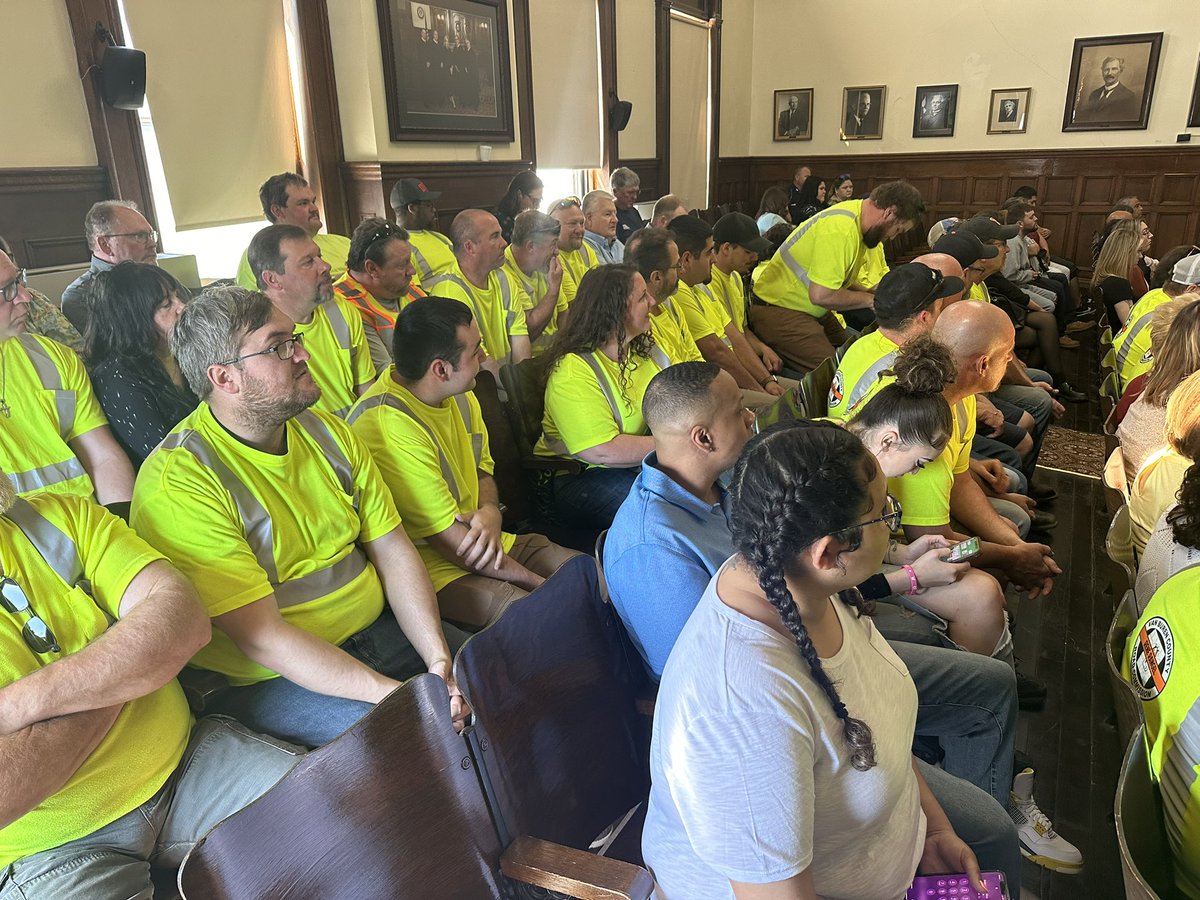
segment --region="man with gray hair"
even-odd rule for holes
[[[552,335],[564,324],[569,300],[562,288],[563,269],[558,256],[558,241],[561,225],[555,218],[531,208],[518,214],[514,223],[512,244],[506,248],[502,270],[518,290],[520,304],[524,311],[533,353],[537,354],[548,347]]]
[[[610,182],[617,213],[617,239],[624,244],[632,233],[646,224],[635,206],[640,190],[640,177],[632,170],[626,167],[620,167],[612,172]]]
[[[321,393],[309,370],[310,357],[292,319],[260,293],[234,287],[209,288],[187,306],[172,334],[172,350],[201,405],[175,428],[144,463],[134,493],[131,523],[140,535],[194,581],[214,625],[212,642],[193,657],[191,665],[223,676],[230,685],[206,696],[206,711],[230,715],[253,729],[310,747],[325,744],[353,724],[408,677],[428,670],[448,682],[456,723],[466,714],[451,672],[452,655],[466,635],[440,622],[434,589],[419,555],[405,534],[390,493],[369,453],[339,418],[312,408]]]
[[[666,228],[670,221],[680,216],[688,214],[686,205],[682,199],[672,193],[664,196],[657,201],[653,210],[650,226],[658,228]]]
[[[488,360],[484,365],[498,379],[499,366],[509,362],[519,362],[530,357],[531,348],[525,312],[518,295],[519,291],[507,272],[502,269],[506,245],[498,220],[493,214],[479,209],[466,209],[457,215],[450,226],[455,262],[449,271],[435,277],[422,285],[429,295],[460,300],[470,308],[479,326]]]
[[[606,191],[599,190],[588,193],[583,199],[581,207],[585,221],[584,241],[594,250],[601,264],[620,263],[624,258],[624,243],[617,238],[618,218],[614,195]]]
[[[85,216],[84,225],[85,236],[92,253],[90,267],[63,290],[61,301],[62,312],[81,335],[85,332],[90,316],[86,300],[87,287],[98,272],[107,271],[120,262],[128,260],[151,264],[156,264],[158,234],[141,213],[133,201],[107,200],[94,204]]]

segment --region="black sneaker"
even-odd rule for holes
[[[1051,502],[1057,497],[1057,493],[1056,488],[1037,485],[1030,483],[1028,491],[1028,496],[1037,501],[1039,505]]]
[[[1053,513],[1039,509],[1035,509],[1031,515],[1031,530],[1040,531],[1048,531],[1057,527],[1057,520]]]
[[[1084,403],[1089,400],[1086,394],[1075,389],[1067,381],[1060,381],[1056,386],[1058,399],[1067,403]]]
[[[1019,672],[1016,673],[1018,702],[1019,709],[1027,711],[1039,711],[1044,709],[1047,693],[1046,685]]]

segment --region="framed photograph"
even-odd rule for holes
[[[812,114],[813,88],[774,90],[774,141],[805,140],[812,140]]]
[[[997,89],[992,91],[987,134],[1014,134],[1026,132],[1028,109],[1032,88],[1020,88],[1018,89]]]
[[[843,123],[841,134],[842,140],[882,139],[882,134],[886,96],[886,86],[860,86],[844,88],[842,113]]]
[[[1196,127],[1200,127],[1200,63],[1198,63],[1197,72],[1190,105],[1187,127],[1191,128]]]
[[[1147,126],[1161,48],[1163,32],[1075,39],[1062,131],[1125,130],[1145,130]]]
[[[407,0],[377,0],[390,138],[394,141],[447,141],[510,140],[514,137],[507,6],[504,0],[439,0],[439,5]]]
[[[921,86],[916,88],[914,108],[913,131],[913,138],[953,136],[954,132],[958,90],[958,84],[951,85]]]

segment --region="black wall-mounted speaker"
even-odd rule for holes
[[[102,97],[105,103],[117,109],[136,110],[143,105],[145,98],[146,76],[146,54],[142,51],[126,47],[110,46],[105,49],[100,66],[100,84]]]
[[[632,102],[617,99],[613,102],[610,108],[610,121],[613,128],[618,132],[623,131],[627,126],[631,116],[632,110]]]

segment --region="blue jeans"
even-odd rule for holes
[[[1034,428],[1030,435],[1034,442],[1034,447],[1023,469],[1027,475],[1031,474],[1038,458],[1043,441],[1053,415],[1053,401],[1050,395],[1042,388],[1017,385],[1003,385],[993,394],[1004,400],[1030,413],[1034,421]],[[1053,383],[1048,373],[1032,368],[1026,371],[1033,382]]]
[[[641,470],[640,466],[613,468],[593,466],[576,475],[566,474],[555,477],[552,484],[552,508],[549,512],[561,525],[583,529],[600,530],[608,528]]]
[[[153,893],[149,866],[178,867],[193,845],[213,826],[259,797],[285,775],[300,758],[299,749],[253,733],[236,722],[220,717],[208,717],[197,722],[179,765],[159,791],[146,802],[89,835],[16,861],[0,874],[0,900],[79,898],[120,898],[151,900]]]
[[[323,694],[306,689],[283,677],[276,677],[252,685],[230,688],[216,696],[210,706],[212,712],[233,717],[255,730],[307,747],[321,746],[339,736],[374,707],[371,703]],[[399,626],[390,608],[386,608],[381,616],[371,625],[351,637],[340,646],[342,650],[383,675],[401,681],[426,671],[426,665]],[[452,656],[469,636],[452,625],[442,621],[443,631]]]
[[[945,770],[985,791],[1006,807],[1012,782],[1017,715],[1016,681],[1013,668],[1001,660],[963,651],[890,640],[889,644],[909,670],[918,693],[917,734],[937,738],[945,753]]]
[[[999,803],[975,786],[921,760],[917,760],[916,765],[945,813],[956,833],[974,852],[983,871],[1001,871],[1006,875],[1011,897],[1020,896],[1021,859],[1016,827],[1006,810],[1007,801]]]

